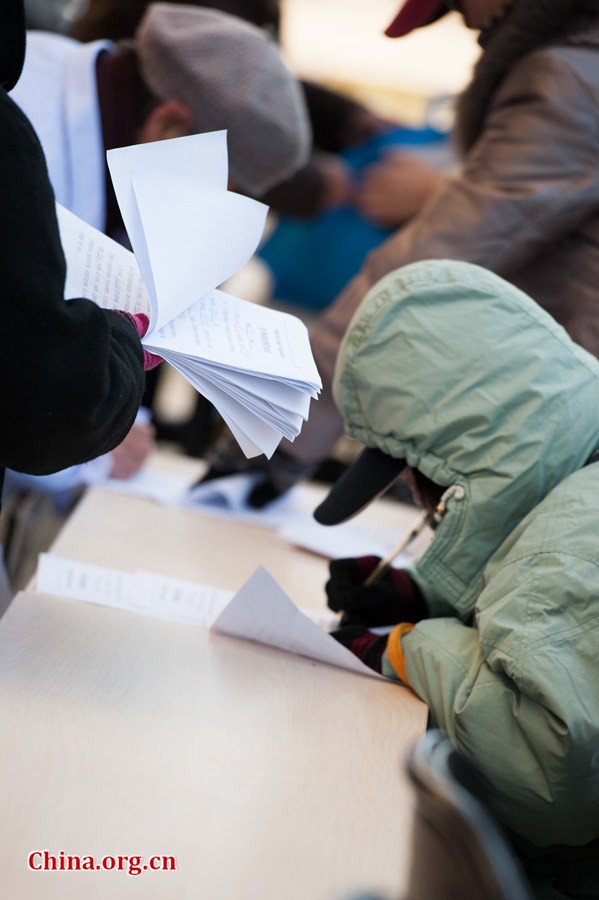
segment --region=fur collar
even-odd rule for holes
[[[457,112],[456,133],[459,147],[464,154],[470,149],[482,131],[485,116],[493,94],[510,68],[520,59],[532,51],[551,45],[577,44],[599,47],[599,0],[519,0],[515,0],[497,24],[481,34],[479,41],[483,48],[483,52],[475,68],[472,80],[460,98]]]

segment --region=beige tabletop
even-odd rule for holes
[[[29,593],[19,594],[0,624],[0,711],[3,737],[0,743],[0,867],[3,895],[12,900],[137,897],[182,900],[340,900],[366,887],[396,898],[406,881],[412,802],[402,769],[404,754],[425,726],[426,709],[408,689],[254,643],[213,634],[202,629],[102,607]],[[53,551],[79,560],[132,571],[140,567],[236,590],[261,562],[298,605],[324,608],[325,559],[290,546],[268,530],[95,489],[86,496],[56,541]],[[83,866],[101,867],[77,871],[37,871],[28,868],[42,864],[44,850],[65,867],[67,857],[78,857]],[[410,514],[390,503],[380,509],[381,517]]]

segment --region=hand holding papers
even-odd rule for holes
[[[135,255],[59,207],[58,211],[62,240],[67,260],[67,296],[87,296],[104,307],[148,314],[151,324],[142,342],[146,349],[163,357],[216,406],[248,457],[262,453],[270,457],[283,436],[293,441],[308,416],[310,399],[317,396],[321,386],[304,324],[296,317],[235,298],[216,288],[250,259],[260,242],[267,210],[263,204],[227,191],[226,132],[217,132],[108,151],[108,162],[122,215]]]

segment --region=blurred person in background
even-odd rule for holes
[[[369,255],[362,269],[311,329],[312,348],[323,380],[323,392],[295,443],[283,442],[270,461],[258,460],[262,481],[255,498],[258,503],[276,497],[325,459],[343,432],[343,422],[331,395],[331,383],[339,345],[352,317],[368,290],[385,274],[414,260],[444,258],[468,261],[492,270],[533,297],[567,330],[571,337],[594,355],[599,355],[599,145],[596,136],[599,126],[599,0],[461,0],[456,6],[468,27],[480,31],[481,54],[469,85],[459,99],[455,129],[462,159],[460,172],[446,181],[418,214]],[[406,0],[386,34],[398,38],[443,16],[451,5],[442,0]],[[247,461],[240,459],[233,446],[223,444],[214,450],[210,478],[249,468]]]
[[[313,152],[306,165],[259,196],[277,214],[273,228],[257,255],[267,265],[269,285],[263,290],[277,303],[291,304],[295,314],[308,318],[331,302],[357,270],[368,251],[377,246],[391,233],[390,228],[405,223],[426,203],[442,183],[446,170],[455,163],[446,134],[430,127],[410,128],[382,117],[350,97],[311,82],[302,81],[303,90],[313,133]],[[89,0],[70,28],[70,36],[85,42],[107,39],[118,41],[133,36],[149,4],[149,0]],[[202,455],[220,426],[208,404],[200,396],[190,419],[171,424],[156,420],[159,436],[178,442],[191,455]],[[186,5],[212,8],[239,16],[280,39],[281,15],[279,0],[185,0]],[[385,197],[385,205],[381,208],[379,197]]]
[[[279,213],[301,217],[308,217],[350,201],[354,190],[351,170],[339,157],[340,153],[398,125],[382,117],[350,97],[312,82],[301,81],[313,132],[314,153],[307,165],[260,196],[262,200]],[[69,32],[72,37],[85,42],[103,39],[116,41],[132,37],[149,5],[149,0],[89,0],[72,23]],[[265,30],[279,41],[281,17],[279,0],[184,0],[185,5],[216,9],[248,21]],[[394,225],[410,216],[417,184],[421,194],[429,194],[433,187],[434,171],[422,166],[416,155],[405,154],[405,176],[398,185],[396,204],[405,203],[404,210],[397,209]],[[410,198],[405,197],[406,191],[410,191]]]
[[[120,218],[104,157],[108,149],[227,128],[230,178],[235,188],[258,197],[302,166],[310,152],[311,138],[303,97],[297,83],[284,64],[276,46],[263,31],[228,14],[179,4],[157,3],[149,6],[132,42],[117,44],[107,40],[84,44],[62,35],[32,31],[29,35],[23,75],[11,96],[30,118],[41,140],[57,200],[91,225],[124,240]]]

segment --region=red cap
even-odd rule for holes
[[[406,0],[400,11],[385,31],[386,35],[390,37],[401,37],[415,29],[432,23],[449,11],[445,4],[444,0]]]

